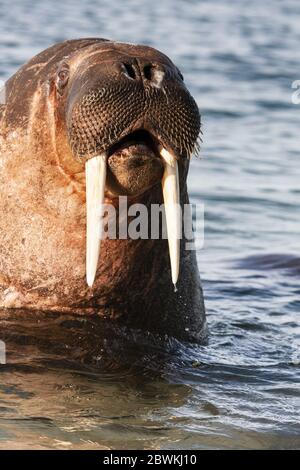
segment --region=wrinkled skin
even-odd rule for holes
[[[195,147],[200,128],[200,118],[196,104],[186,89],[179,71],[167,57],[152,48],[111,42],[99,39],[84,39],[61,43],[41,53],[24,66],[7,82],[7,104],[0,107],[0,180],[1,188],[0,211],[0,307],[86,314],[97,314],[137,327],[190,340],[198,340],[204,335],[205,319],[203,298],[194,250],[186,251],[182,239],[180,273],[176,294],[171,281],[168,240],[103,240],[96,279],[92,289],[86,285],[85,259],[86,241],[85,161],[104,151],[109,154],[105,198],[118,209],[118,195],[129,195],[129,202],[142,202],[148,205],[163,202],[161,182],[164,167],[154,147],[159,143],[174,153],[178,159],[181,195],[181,205],[188,202],[186,182],[190,155]]]

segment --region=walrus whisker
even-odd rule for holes
[[[103,226],[103,219],[100,213],[100,208],[104,201],[104,192],[105,188],[107,159],[106,154],[102,154],[88,160],[85,165],[86,171],[86,212],[87,216],[86,233],[86,277],[88,286],[92,287],[95,279],[99,257]]]
[[[176,285],[179,276],[180,258],[180,240],[181,224],[180,201],[180,192],[179,183],[178,164],[176,158],[168,151],[164,148],[160,146],[159,151],[164,163],[165,168],[162,183],[162,187],[164,200],[166,219],[167,232],[168,236],[169,252],[171,267],[172,281],[176,290]]]

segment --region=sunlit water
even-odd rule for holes
[[[197,252],[204,286],[210,334],[209,344],[205,346],[181,344],[171,339],[154,338],[144,333],[121,330],[111,331],[111,326],[66,318],[41,319],[31,323],[17,316],[1,321],[0,339],[5,336],[8,346],[8,365],[0,368],[0,448],[103,448],[120,449],[253,448],[300,448],[300,283],[300,224],[299,105],[291,104],[292,82],[299,78],[300,6],[298,1],[204,1],[144,0],[39,2],[31,0],[2,0],[0,4],[0,78],[5,79],[33,55],[53,43],[68,38],[98,36],[153,45],[168,54],[180,67],[202,113],[204,138],[201,160],[193,160],[190,177],[190,191],[193,202],[205,202],[205,247]]]

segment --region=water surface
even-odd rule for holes
[[[189,181],[192,202],[205,203],[205,245],[197,253],[205,294],[210,334],[209,345],[181,344],[171,339],[153,337],[144,333],[112,328],[100,321],[87,322],[82,319],[43,317],[29,323],[16,316],[8,318],[2,312],[0,339],[5,337],[8,345],[8,365],[0,368],[0,448],[158,449],[217,448],[300,448],[300,257],[299,234],[300,179],[299,148],[300,107],[291,103],[292,81],[299,79],[300,5],[297,0],[254,2],[228,0],[210,1],[139,0],[117,1],[61,1],[13,0],[2,0],[0,24],[0,79],[6,79],[24,62],[41,50],[58,41],[69,38],[97,36],[152,45],[169,55],[179,66],[202,112],[204,139],[201,160],[193,160]]]

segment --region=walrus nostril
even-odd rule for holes
[[[153,68],[151,64],[148,64],[144,66],[143,73],[145,78],[150,81],[151,79],[152,81],[152,76]]]
[[[128,77],[132,79],[136,79],[136,73],[132,65],[127,63],[122,63],[122,67],[124,72]]]
[[[165,73],[164,69],[160,65],[154,64],[147,64],[143,66],[142,71],[143,78],[148,82],[149,82],[155,87],[160,88],[164,79],[165,75]]]

